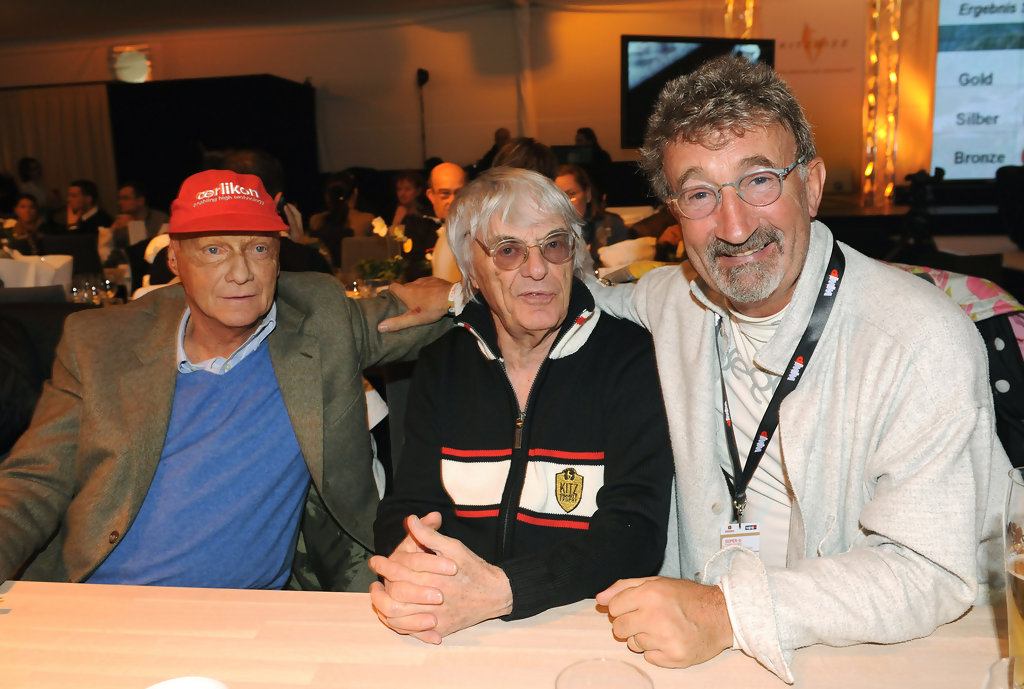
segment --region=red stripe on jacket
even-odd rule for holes
[[[511,448],[507,449],[475,450],[464,450],[445,447],[441,447],[442,454],[460,457],[494,457],[511,456],[512,452]]]
[[[455,508],[455,514],[457,517],[470,518],[493,517],[497,517],[500,513],[498,508],[476,510],[472,509],[463,509]]]
[[[529,449],[529,456],[534,457],[548,457],[558,459],[582,461],[595,461],[599,462],[605,460],[605,454],[603,451],[593,452],[571,452],[558,450],[540,449]]]
[[[552,519],[531,516],[520,512],[517,515],[517,520],[527,523],[539,526],[585,530],[589,530],[589,522],[581,522],[568,520]]]

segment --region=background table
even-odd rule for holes
[[[15,252],[13,259],[6,258],[0,259],[0,277],[7,288],[32,287],[58,284],[63,286],[66,292],[70,292],[73,264],[73,256],[54,254],[42,256],[25,255]]]
[[[700,666],[680,671],[652,667],[612,638],[607,617],[589,600],[552,610],[528,620],[512,622],[491,621],[450,636],[439,646],[430,646],[387,630],[372,613],[367,594],[159,588],[23,582],[0,583],[0,689],[142,689],[167,678],[190,675],[213,677],[236,689],[316,687],[548,689],[563,666],[584,658],[604,656],[633,662],[645,671],[659,689],[676,687],[710,689],[733,687],[783,689],[786,685],[750,658],[731,650]],[[795,669],[798,689],[929,688],[977,689],[989,664],[1006,652],[1006,642],[996,634],[1006,626],[1002,608],[980,607],[925,639],[890,646],[863,645],[846,648],[811,647],[797,651]]]

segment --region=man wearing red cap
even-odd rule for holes
[[[54,368],[31,425],[0,466],[0,581],[9,577],[79,582],[246,588],[297,587],[365,591],[373,574],[364,564],[373,550],[372,527],[378,495],[373,475],[361,371],[369,366],[411,356],[446,327],[442,324],[390,334],[378,333],[380,322],[402,312],[394,295],[352,302],[334,278],[316,273],[279,273],[279,233],[286,228],[258,177],[212,169],[186,179],[172,207],[168,264],[182,281],[123,307],[76,313],[67,320]],[[417,303],[448,287],[439,280],[397,289],[405,300]],[[418,308],[401,318],[416,323]]]

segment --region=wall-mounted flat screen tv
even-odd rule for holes
[[[621,40],[621,147],[636,148],[641,145],[647,120],[654,102],[666,83],[672,79],[690,72],[702,63],[712,58],[724,55],[742,56],[753,62],[765,62],[774,67],[775,40],[771,39],[751,39],[663,36],[622,35]]]

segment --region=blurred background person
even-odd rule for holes
[[[494,134],[492,147],[477,161],[471,166],[470,175],[473,179],[481,172],[493,166],[493,161],[498,152],[511,138],[511,133],[507,128],[502,127],[495,130]]]
[[[129,224],[133,222],[139,222],[145,227],[145,238],[151,238],[166,230],[165,226],[169,221],[168,214],[158,209],[153,208],[148,205],[148,195],[146,187],[140,180],[130,180],[122,183],[119,189],[118,198],[119,213],[114,219],[112,227],[117,235],[123,234],[127,239]],[[115,240],[119,240],[120,236],[115,236]]]
[[[78,179],[70,183],[67,191],[66,230],[76,232],[98,234],[99,227],[109,227],[114,219],[102,208],[98,204],[99,194],[97,186],[92,180],[84,179]]]
[[[424,191],[424,180],[421,173],[411,170],[406,170],[395,174],[395,193],[397,204],[395,211],[389,224],[392,227],[403,224],[407,215],[424,215],[424,206],[421,198]]]
[[[310,217],[310,234],[321,241],[327,247],[334,267],[341,267],[341,242],[343,238],[351,236],[369,236],[372,231],[372,215],[356,209],[358,190],[355,176],[349,172],[343,171],[330,174],[325,182],[324,198],[326,210]]]
[[[406,223],[405,235],[413,241],[410,266],[416,271],[417,259],[432,248],[430,274],[452,282],[459,282],[461,276],[447,242],[445,224],[450,207],[456,195],[466,184],[466,174],[461,166],[450,162],[443,162],[432,167],[427,195],[434,212],[433,216],[412,216]],[[421,277],[416,273],[411,273],[406,276],[412,278]]]
[[[577,147],[585,147],[589,152],[582,158],[588,161],[584,166],[590,176],[593,185],[595,189],[594,194],[595,198],[602,202],[609,187],[610,170],[612,163],[610,154],[602,148],[593,129],[589,127],[579,127],[576,132],[574,142]]]
[[[500,149],[494,159],[492,167],[505,166],[509,167],[533,170],[552,180],[557,176],[558,162],[557,157],[549,146],[531,137],[519,137],[511,140]]]
[[[110,227],[99,227],[98,249],[100,257],[106,267],[112,267],[120,263],[130,262],[127,252],[131,245],[150,239],[165,231],[170,217],[162,211],[149,207],[146,188],[142,182],[133,180],[120,183],[118,197],[119,212]]]
[[[576,146],[585,146],[591,149],[590,159],[592,164],[597,165],[607,165],[612,162],[610,154],[600,146],[596,134],[592,128],[588,127],[581,127],[576,131],[574,142]]]
[[[18,163],[18,188],[19,192],[32,195],[36,200],[41,217],[48,219],[51,212],[61,204],[60,199],[56,189],[46,189],[43,179],[43,167],[39,160],[33,157],[22,157]]]
[[[589,176],[583,168],[577,165],[563,165],[558,168],[558,174],[555,180],[556,185],[567,195],[574,208],[584,221],[582,235],[589,249],[595,264],[599,264],[598,249],[629,239],[629,234],[622,217],[604,209],[603,204],[595,195],[595,190]]]
[[[23,254],[34,254],[38,251],[35,242],[37,235],[45,231],[44,226],[35,197],[29,194],[19,194],[13,209],[13,217],[5,220],[3,224],[2,238],[7,240],[8,249],[14,249]]]

